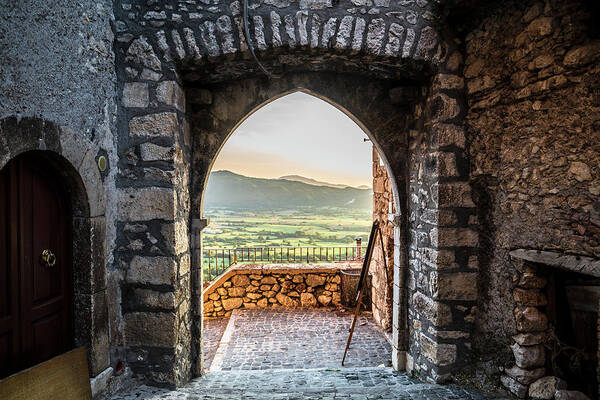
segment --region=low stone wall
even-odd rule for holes
[[[341,270],[350,269],[360,269],[361,265],[357,263],[333,263],[329,264],[241,264],[233,267],[210,285],[203,294],[203,308],[204,317],[211,318],[228,317],[233,309],[244,308],[254,308],[281,307],[285,308],[341,306]]]

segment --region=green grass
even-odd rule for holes
[[[354,210],[331,208],[309,208],[300,210],[280,211],[238,211],[220,208],[209,208],[204,213],[210,220],[209,226],[203,231],[203,248],[229,249],[247,247],[352,247],[356,245],[355,238],[360,236],[363,240],[363,248],[366,247],[372,221],[372,213],[371,209],[363,210]],[[228,265],[229,261],[225,254],[225,260],[219,259],[219,268],[223,268],[223,264]],[[205,271],[207,267],[207,259],[205,254],[204,261]]]

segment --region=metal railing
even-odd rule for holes
[[[204,279],[205,282],[212,280],[224,272],[236,263],[310,263],[331,262],[356,261],[362,259],[362,249],[359,241],[356,246],[328,247],[251,247],[227,249],[209,248],[203,250],[203,257]]]

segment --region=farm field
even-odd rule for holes
[[[209,225],[203,232],[203,244],[205,248],[276,247],[320,247],[355,246],[355,237],[361,237],[365,246],[369,234],[372,218],[371,209],[314,208],[309,207],[304,209],[288,210],[246,211],[220,208],[207,208],[204,215],[210,219]]]

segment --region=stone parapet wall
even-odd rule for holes
[[[290,265],[274,264],[263,265],[259,264],[242,264],[235,266],[210,285],[205,291],[203,295],[204,302],[203,309],[204,316],[209,318],[230,316],[232,309],[245,308],[257,308],[280,307],[287,308],[341,306],[341,270],[360,268],[360,264],[344,264],[335,264]]]

